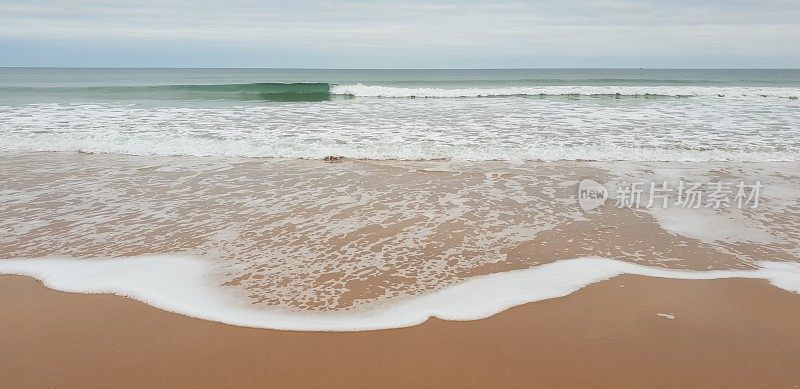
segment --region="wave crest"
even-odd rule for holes
[[[66,96],[71,99],[98,101],[141,100],[200,100],[269,101],[324,101],[330,99],[330,84],[324,83],[247,83],[243,84],[206,84],[131,86],[52,87],[0,87],[0,97],[2,92],[9,92],[13,95],[43,97],[46,102],[51,97]]]
[[[800,93],[797,88],[783,87],[707,87],[699,86],[695,87],[685,86],[548,86],[526,87],[470,88],[416,88],[373,85],[366,85],[360,83],[345,85],[332,85],[331,94],[359,97],[410,98],[453,98],[486,97],[541,96],[578,96],[617,97],[621,96],[634,97],[688,97],[693,96],[730,97],[776,97],[796,99]]]

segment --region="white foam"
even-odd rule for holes
[[[461,283],[419,296],[391,302],[369,311],[334,313],[308,313],[266,310],[243,302],[215,281],[216,269],[208,262],[198,258],[181,256],[151,256],[127,258],[82,260],[60,258],[0,260],[0,274],[13,274],[35,277],[52,289],[80,293],[107,293],[128,297],[161,309],[189,316],[238,326],[301,331],[356,331],[405,327],[420,324],[432,317],[448,320],[464,321],[485,318],[521,304],[566,296],[588,285],[623,274],[628,274],[675,279],[700,280],[727,278],[746,278],[763,279],[784,290],[800,294],[800,263],[762,262],[756,270],[688,271],[649,267],[598,257],[577,258],[525,269],[474,277]]]
[[[335,85],[331,87],[331,94],[359,97],[374,97],[407,98],[414,97],[437,98],[482,97],[534,96],[568,96],[572,95],[593,96],[619,95],[624,96],[668,96],[672,97],[691,96],[726,97],[764,97],[797,98],[800,93],[799,88],[787,87],[717,87],[695,86],[546,86],[524,87],[464,88],[415,88],[357,84]]]
[[[427,160],[444,159],[474,161],[496,160],[515,161],[533,160],[654,161],[800,161],[800,139],[796,136],[800,123],[800,105],[797,100],[754,97],[714,97],[641,99],[576,98],[558,99],[498,98],[430,99],[359,98],[310,103],[262,103],[239,106],[226,102],[216,106],[192,106],[170,107],[111,103],[89,104],[36,104],[0,107],[0,150],[80,151],[117,154],[264,157],[320,159],[332,155],[371,160]],[[456,90],[437,90],[431,94],[477,94]],[[420,91],[389,88],[392,93],[415,95]],[[615,87],[609,90],[581,89],[585,93],[626,91]],[[690,89],[663,93],[691,93]]]
[[[676,206],[676,197],[671,197],[668,208],[662,208],[658,199],[652,207],[645,207],[647,200],[642,201],[640,210],[650,214],[661,228],[671,233],[713,244],[727,252],[731,247],[721,247],[715,243],[750,243],[765,247],[773,247],[797,240],[794,230],[785,215],[791,214],[794,202],[800,195],[800,190],[785,177],[797,175],[797,167],[793,164],[776,163],[766,164],[649,164],[639,165],[623,162],[602,165],[614,177],[606,182],[606,187],[612,194],[626,183],[658,183],[667,182],[671,188],[676,188],[679,182],[688,183],[701,183],[707,188],[713,188],[716,183],[727,183],[735,187],[740,182],[751,183],[758,182],[763,186],[758,195],[758,207],[752,210],[752,203],[739,206],[734,202],[716,209],[702,205],[696,208]]]

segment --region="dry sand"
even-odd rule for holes
[[[564,298],[523,305],[487,319],[468,322],[429,321],[419,326],[403,329],[350,333],[305,333],[239,328],[171,314],[119,296],[68,294],[47,289],[38,282],[25,277],[4,276],[0,278],[0,382],[3,387],[58,387],[161,386],[211,387],[217,386],[324,387],[619,387],[773,387],[794,388],[800,385],[800,297],[758,280],[685,281],[623,276],[597,284]],[[675,315],[672,320],[658,313]]]

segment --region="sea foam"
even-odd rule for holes
[[[795,293],[800,293],[800,264],[784,262],[761,262],[755,270],[689,271],[643,266],[607,258],[587,257],[565,260],[526,269],[472,277],[463,282],[417,296],[389,302],[376,308],[364,311],[334,313],[300,312],[269,310],[242,302],[230,291],[219,285],[215,277],[218,270],[209,262],[196,257],[180,256],[149,256],[145,257],[82,260],[62,258],[0,260],[0,274],[24,275],[39,279],[49,288],[66,292],[114,294],[138,300],[154,307],[184,315],[237,326],[298,331],[358,331],[406,327],[421,324],[431,317],[447,320],[462,321],[483,319],[522,304],[566,296],[588,285],[623,274],[686,280],[705,280],[727,278],[765,279],[776,287]]]
[[[106,103],[0,105],[0,150],[77,151],[114,154],[261,157],[319,159],[331,156],[371,160],[400,160],[525,161],[583,160],[602,161],[800,161],[800,141],[796,135],[800,124],[800,105],[797,100],[754,97],[712,97],[669,98],[436,98],[432,99],[368,98],[336,99],[323,102],[225,102],[206,105],[166,106],[162,105]],[[488,90],[436,90],[388,88],[386,94],[422,96],[495,93]],[[383,95],[385,91],[366,86],[351,93]],[[658,93],[692,93],[692,87],[669,87],[673,90]],[[593,87],[609,93],[627,91],[622,87]],[[599,92],[582,87],[581,93]],[[496,93],[518,93],[504,89]],[[798,93],[795,88],[785,93]]]
[[[413,97],[430,98],[489,97],[532,96],[652,96],[677,97],[702,96],[711,97],[774,97],[796,99],[800,94],[798,88],[788,87],[720,87],[698,86],[546,86],[524,87],[519,86],[468,88],[403,87],[372,85],[360,84],[332,85],[330,90],[331,94],[364,97],[407,98]]]

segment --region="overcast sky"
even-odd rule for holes
[[[743,0],[698,2],[686,0],[516,1],[379,1],[249,1],[245,0],[111,1],[0,1],[0,66],[247,67],[397,68],[606,67],[752,68],[800,67],[800,0]]]

